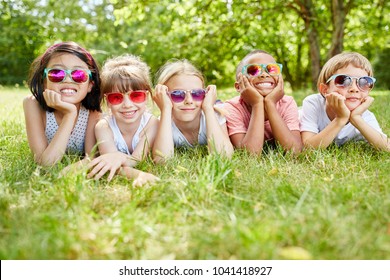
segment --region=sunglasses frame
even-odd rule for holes
[[[243,74],[248,77],[255,77],[260,76],[263,72],[264,71],[268,74],[272,76],[277,76],[281,74],[282,73],[283,65],[279,63],[274,63],[260,64],[252,63],[254,64],[249,64],[244,66],[242,69],[242,74]],[[261,70],[261,72],[257,75],[250,75],[247,71],[248,67],[253,66],[260,66]],[[276,65],[279,67],[280,71],[278,74],[273,74],[269,73],[266,67],[269,65]]]
[[[55,83],[61,83],[65,81],[68,76],[70,77],[71,81],[78,84],[82,84],[86,83],[90,80],[92,80],[92,74],[91,70],[87,69],[78,68],[76,69],[71,69],[53,68],[45,68],[44,71],[44,78],[47,78],[50,82]],[[60,81],[58,82],[50,80],[49,76],[49,72],[52,70],[58,70],[66,72],[64,78]],[[72,72],[77,71],[79,70],[83,71],[88,74],[88,78],[86,81],[82,82],[78,82],[74,80],[72,76]]]
[[[108,104],[109,103],[111,105],[119,105],[123,103],[125,98],[125,97],[123,96],[128,95],[131,102],[136,103],[141,103],[145,102],[147,98],[147,94],[148,90],[135,90],[133,91],[129,91],[125,93],[118,92],[114,92],[106,93],[105,96]],[[122,96],[122,100],[120,103],[114,104],[109,101],[109,95],[113,95],[111,94],[119,94]],[[132,96],[133,92],[134,94],[136,92],[141,92],[144,94],[144,98],[142,102],[134,101],[134,100]]]
[[[179,89],[173,90],[168,92],[172,102],[177,103],[183,102],[186,98],[187,91],[188,92],[190,93],[193,100],[196,101],[203,101],[207,93],[207,90],[202,88],[195,88],[197,89],[185,90]],[[203,91],[201,100],[199,100],[198,96],[200,96],[199,94],[195,95],[197,97],[194,97],[195,91],[201,91],[199,90]],[[183,99],[180,101],[175,101],[174,98],[178,98],[179,97]],[[175,92],[180,92],[180,94],[179,95],[173,94]],[[176,97],[172,98],[172,96],[173,95]]]
[[[349,88],[353,83],[353,79],[356,79],[356,84],[359,89],[363,91],[368,91],[372,90],[375,84],[376,80],[376,78],[369,76],[362,76],[360,77],[352,76],[345,74],[334,74],[336,75],[332,75],[326,82],[326,84],[340,76],[344,76],[350,79],[352,81],[349,83],[350,84],[346,86],[339,84],[334,83],[336,87],[341,88]],[[372,87],[367,89],[363,89],[359,84],[360,79],[368,79],[366,78],[372,79]],[[369,84],[368,82],[367,84]]]

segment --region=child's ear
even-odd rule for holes
[[[89,84],[87,93],[88,92],[91,92],[94,85],[94,82],[92,80]]]
[[[237,92],[241,91],[240,90],[240,88],[239,83],[235,82],[234,86]]]
[[[322,82],[319,86],[319,90],[322,95],[325,95],[327,93],[328,89],[328,85],[323,83]]]

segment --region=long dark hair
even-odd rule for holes
[[[36,58],[31,65],[29,73],[28,85],[32,93],[44,111],[54,112],[54,109],[48,106],[43,96],[44,86],[44,70],[47,66],[51,58],[52,58],[63,53],[69,53],[75,55],[87,64],[92,74],[92,79],[93,85],[91,91],[87,93],[86,97],[82,100],[82,104],[86,109],[96,111],[101,111],[101,105],[102,95],[100,91],[100,74],[99,67],[90,53],[76,43],[74,42],[62,42],[51,46],[41,55]]]

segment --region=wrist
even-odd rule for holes
[[[349,122],[349,118],[347,117],[336,117],[334,120],[338,125],[343,126],[344,126]]]
[[[363,119],[361,115],[353,115],[351,114],[349,121],[355,126],[356,123]]]

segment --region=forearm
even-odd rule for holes
[[[388,139],[386,135],[384,135],[377,131],[365,122],[363,118],[360,116],[355,116],[350,119],[352,125],[358,129],[366,140],[374,147],[379,150],[385,150],[390,151],[390,144]]]
[[[326,148],[333,142],[337,135],[346,124],[349,121],[344,119],[335,118],[325,129],[318,133],[310,137],[303,137],[303,142],[304,146],[312,148]]]
[[[302,148],[302,141],[298,131],[294,133],[290,130],[278,111],[277,111],[275,103],[265,102],[265,112],[267,113],[268,117],[271,127],[274,138],[282,147],[285,150],[290,150],[295,153],[299,153]]]
[[[76,118],[76,114],[68,114],[64,116],[60,125],[52,140],[41,154],[35,154],[35,159],[38,164],[45,166],[49,166],[54,164],[62,158],[66,151],[67,146]]]
[[[168,158],[172,157],[174,154],[174,144],[173,142],[171,113],[166,112],[162,112],[158,130],[157,133],[156,138],[154,142],[152,150],[153,160],[158,163],[163,161]]]
[[[257,154],[261,154],[263,149],[264,141],[264,106],[263,102],[261,102],[252,107],[252,111],[249,124],[248,129],[244,137],[236,147],[241,148],[246,148],[249,152]]]
[[[221,127],[217,119],[213,108],[208,110],[204,110],[206,121],[206,128],[208,148],[211,153],[215,152],[222,155],[229,157],[233,154],[233,147],[227,134]]]

